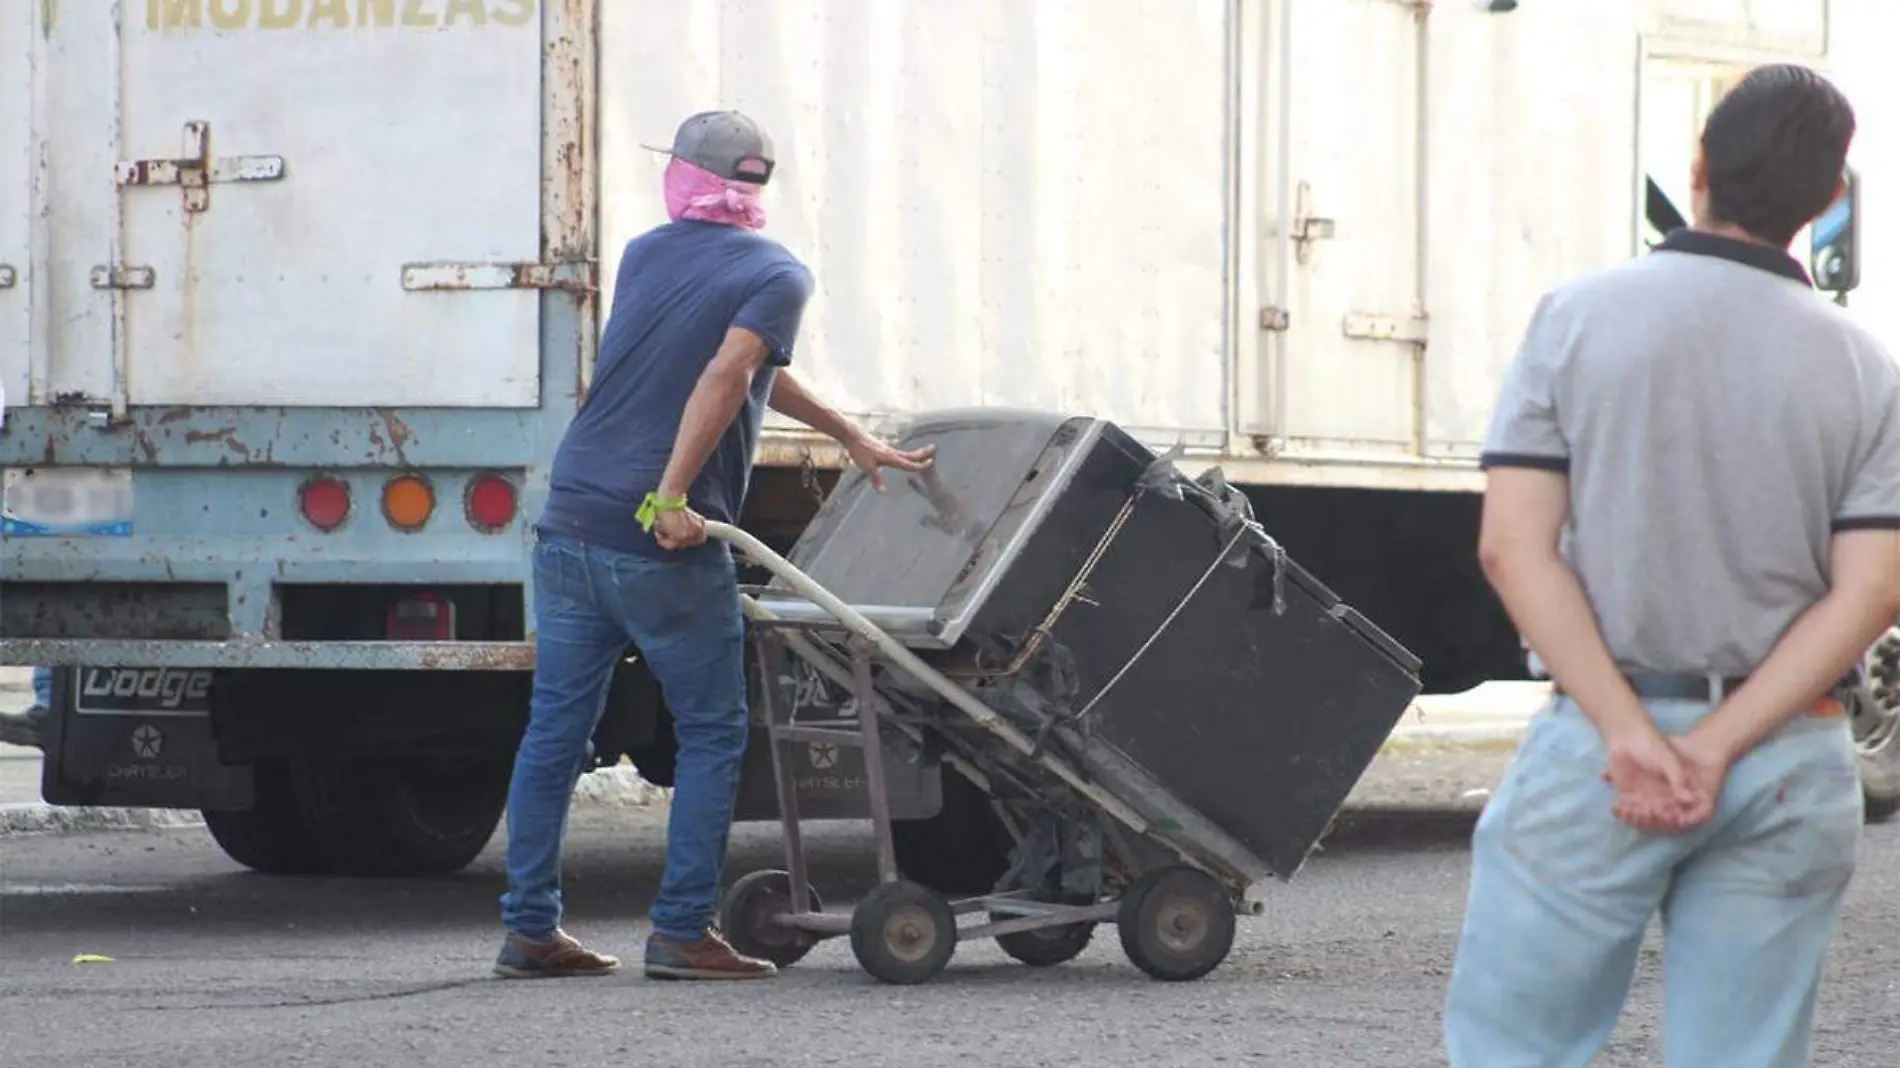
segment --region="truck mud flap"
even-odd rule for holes
[[[794,779],[800,816],[807,819],[832,820],[861,820],[870,818],[863,751],[854,747],[787,741],[785,745],[786,764]],[[941,762],[935,755],[889,739],[884,763],[893,819],[920,820],[936,816],[942,807]],[[741,821],[774,820],[780,818],[768,730],[756,725],[749,733],[734,818]],[[845,724],[800,718],[800,725],[814,727],[841,726]]]
[[[84,667],[56,669],[42,772],[41,793],[48,804],[65,805],[230,810],[249,809],[255,800],[252,767],[221,763],[208,705],[214,673],[206,669]]]

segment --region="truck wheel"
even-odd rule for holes
[[[303,875],[323,873],[327,864],[303,821],[287,768],[282,763],[265,763],[254,766],[254,806],[248,810],[202,810],[207,830],[230,860],[253,870],[272,875]]]
[[[295,764],[293,780],[304,820],[333,873],[362,876],[420,876],[449,874],[463,869],[481,853],[497,827],[506,799],[512,765],[508,759],[461,763],[409,760],[364,761],[321,759]]]
[[[1014,843],[1007,829],[980,788],[946,764],[942,772],[943,804],[939,814],[928,819],[892,821],[892,836],[897,865],[904,878],[951,898],[989,893],[1008,870]]]
[[[1867,681],[1855,698],[1856,707],[1850,709],[1867,821],[1884,821],[1900,811],[1900,627],[1889,629],[1866,656]]]

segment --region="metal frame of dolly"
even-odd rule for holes
[[[1021,890],[950,900],[900,877],[894,855],[880,721],[906,728],[872,684],[871,661],[876,655],[911,675],[1005,743],[1064,781],[1065,785],[1136,834],[1148,831],[1141,815],[1080,775],[899,642],[748,533],[726,524],[708,521],[708,535],[728,543],[831,615],[835,625],[781,619],[749,594],[741,597],[765,666],[774,663],[774,645],[782,646],[854,695],[857,714],[856,730],[803,726],[781,718],[771,681],[760,688],[785,842],[788,869],[751,872],[734,883],[721,903],[720,928],[739,951],[789,967],[822,940],[846,935],[863,970],[885,983],[925,982],[945,969],[959,941],[994,938],[1017,960],[1034,965],[1060,964],[1083,951],[1097,922],[1116,923],[1129,958],[1154,978],[1177,981],[1197,978],[1218,966],[1232,948],[1237,912],[1256,910],[1237,905],[1226,884],[1192,865],[1168,865],[1143,873],[1119,899],[1083,905],[1034,900]],[[848,915],[826,912],[809,878],[795,783],[782,754],[785,741],[861,748],[876,844],[879,883]],[[848,666],[801,631],[846,631]],[[986,911],[992,921],[959,929],[956,916]]]

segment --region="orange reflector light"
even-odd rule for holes
[[[432,487],[421,475],[406,474],[390,479],[383,488],[382,506],[385,516],[392,526],[407,531],[420,530],[432,513],[435,502]]]
[[[307,480],[299,489],[299,507],[305,518],[321,531],[330,532],[340,527],[349,515],[351,503],[349,490],[346,484],[333,476],[324,475]]]

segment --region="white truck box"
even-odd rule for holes
[[[775,132],[782,158],[769,229],[814,267],[819,283],[799,352],[798,370],[851,413],[880,420],[922,407],[999,403],[1089,411],[1227,460],[1244,479],[1472,486],[1469,469],[1502,365],[1537,293],[1557,280],[1636,252],[1639,151],[1678,182],[1702,102],[1688,83],[1757,58],[1832,63],[1830,27],[1875,17],[1867,0],[1538,1],[1502,18],[1461,0],[969,0],[957,3],[797,0],[569,0],[561,6],[598,22],[589,56],[599,75],[599,285],[610,294],[619,248],[660,217],[657,155],[681,115],[712,105],[746,108]],[[536,263],[541,219],[543,92],[577,91],[543,58],[540,0],[123,0],[117,3],[12,3],[0,12],[0,284],[0,379],[13,406],[84,396],[108,405],[535,407],[537,298],[498,265]],[[153,166],[202,148],[214,162],[201,212]],[[805,440],[776,421],[767,460],[796,458]],[[1885,84],[1843,73],[1869,105]]]

